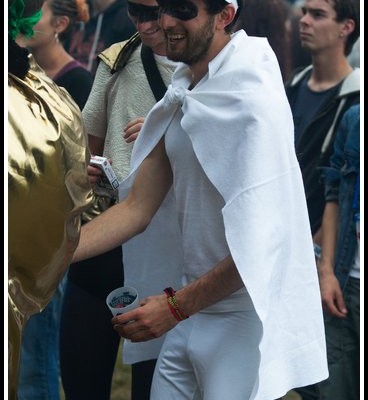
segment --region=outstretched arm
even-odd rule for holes
[[[172,173],[169,161],[166,154],[163,137],[157,145],[143,162],[140,167],[132,187],[126,199],[122,202],[115,205],[88,223],[82,226],[79,244],[74,254],[72,262],[80,261],[106,252],[125,242],[135,235],[144,231],[150,222],[166,195],[172,184]]]

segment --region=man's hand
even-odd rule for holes
[[[338,281],[334,273],[332,272],[323,273],[319,272],[319,279],[321,295],[323,309],[330,314],[338,318],[344,318],[347,316],[347,312],[343,298],[343,294]]]
[[[146,341],[151,339],[158,338],[177,325],[178,321],[174,317],[170,311],[167,301],[166,293],[162,295],[150,296],[140,302],[140,307],[121,315],[114,317],[112,321],[115,330],[123,337],[129,339],[133,342],[137,342]]]
[[[244,286],[243,282],[231,256],[229,255],[222,260],[209,271],[184,287],[175,292],[175,296],[182,314],[186,316],[192,315],[207,307],[220,301]],[[114,317],[112,321],[115,330],[117,330],[121,336],[129,339],[133,342],[145,341],[159,337],[174,327],[179,323],[173,315],[169,307],[166,294],[151,296],[140,302],[140,307],[121,315]],[[108,209],[104,214],[109,213]]]
[[[89,181],[92,187],[100,181],[102,177],[103,173],[100,169],[89,164],[87,167],[87,170]]]
[[[104,180],[104,173],[101,168],[100,168],[96,166],[91,161],[95,156],[94,155],[92,155],[88,167],[87,165],[87,170],[89,181],[92,187],[94,187],[93,185],[100,183]],[[112,164],[112,159],[108,159],[107,161],[111,164]],[[106,180],[107,178],[110,182],[110,179],[105,177]],[[113,179],[116,179],[115,175]],[[110,173],[110,177],[111,179],[111,175]],[[102,185],[103,187],[106,185]],[[100,157],[98,156],[96,156],[96,157]]]
[[[138,135],[142,128],[145,118],[143,117],[139,117],[128,123],[124,129],[123,137],[127,143],[129,143],[135,141]]]

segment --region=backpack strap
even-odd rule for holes
[[[132,54],[134,50],[138,47],[141,42],[140,34],[137,32],[128,40],[120,51],[117,57],[111,70],[111,74],[113,74],[118,71],[124,68]]]
[[[162,78],[158,68],[151,48],[142,44],[141,49],[141,57],[144,69],[149,83],[152,91],[157,102],[162,99],[162,98],[166,92],[167,88]]]
[[[167,88],[162,78],[158,68],[151,48],[142,44],[141,49],[141,56],[142,62],[147,78],[156,101],[159,101],[164,95],[167,89]],[[141,39],[139,34],[137,31],[123,46],[119,52],[111,69],[111,75],[119,71],[124,68],[134,51],[141,43]]]

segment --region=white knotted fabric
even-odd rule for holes
[[[232,35],[232,40],[209,64],[208,72],[192,90],[187,90],[191,82],[190,68],[183,64],[178,66],[165,96],[152,110],[147,117],[133,149],[131,165],[132,173],[120,187],[129,187],[141,163],[165,133],[179,107],[182,111],[181,126],[190,139],[195,153],[205,173],[224,199],[225,205],[222,211],[227,242],[232,256],[263,326],[263,336],[259,348],[261,357],[258,378],[250,400],[267,400],[283,396],[290,389],[321,381],[328,376],[323,320],[318,280],[302,179],[294,148],[293,122],[276,57],[265,39],[248,37],[242,30]]]
[[[170,85],[163,99],[165,108],[168,108],[173,105],[182,105],[186,96],[186,95],[190,94],[190,91],[182,87],[174,87]]]

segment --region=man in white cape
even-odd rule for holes
[[[282,396],[292,388],[322,381],[328,376],[323,321],[317,274],[302,180],[294,148],[292,118],[276,57],[265,39],[248,37],[243,30],[230,34],[239,4],[237,0],[160,0],[160,23],[167,37],[167,54],[170,59],[183,62],[176,70],[166,95],[149,113],[133,150],[130,175],[120,189],[132,187],[124,200],[83,227],[79,246],[75,255],[76,260],[90,257],[124,242],[146,229],[171,187],[182,232],[182,249],[184,253],[183,287],[176,292],[173,288],[164,288],[164,293],[142,299],[139,308],[112,319],[115,329],[124,337],[136,342],[149,340],[167,333],[156,367],[151,390],[151,400],[203,399],[208,400],[271,400]]]

